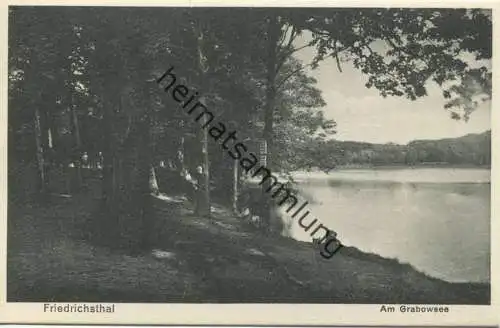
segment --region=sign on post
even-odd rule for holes
[[[263,166],[267,166],[267,141],[264,139],[260,139],[259,142],[260,165]]]

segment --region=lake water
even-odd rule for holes
[[[432,276],[449,281],[466,281],[485,282],[490,280],[490,170],[486,169],[414,168],[398,169],[352,170],[337,171],[329,174],[317,173],[295,173],[294,178],[298,181],[299,195],[310,202],[309,209],[313,217],[338,233],[338,237],[345,245],[354,246],[364,251],[376,253],[384,257],[395,258],[411,264],[416,268]],[[293,237],[300,240],[311,241],[311,237],[295,222],[292,226],[291,233]]]

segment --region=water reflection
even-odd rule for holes
[[[489,170],[469,169],[408,169],[375,171],[366,170],[339,172],[330,175],[314,174],[297,174],[301,195],[310,200],[311,213],[332,229],[338,232],[339,238],[344,244],[355,246],[365,251],[376,253],[386,257],[398,258],[433,276],[452,281],[489,281],[490,235],[490,197]],[[291,224],[293,236],[298,239],[309,241],[310,237],[295,224]]]

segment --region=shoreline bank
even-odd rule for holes
[[[153,197],[156,224],[154,230],[155,248],[170,255],[163,258],[155,258],[149,250],[133,253],[89,239],[85,229],[93,219],[88,210],[91,201],[76,198],[54,201],[50,207],[12,205],[9,209],[8,296],[8,301],[26,302],[69,301],[195,303],[213,302],[224,303],[274,303],[417,304],[490,304],[490,285],[477,283],[451,283],[430,277],[414,269],[411,265],[363,252],[353,247],[342,247],[330,261],[320,257],[310,244],[283,237],[262,234],[224,208],[216,205],[212,219],[193,216],[190,204],[175,204]]]

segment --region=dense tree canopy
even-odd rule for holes
[[[210,215],[210,192],[228,199],[232,187],[241,183],[242,175],[217,145],[208,141],[196,122],[188,120],[181,108],[164,96],[155,81],[169,66],[174,66],[184,83],[202,93],[205,104],[256,148],[262,139],[268,142],[268,165],[275,171],[299,170],[311,167],[311,158],[323,169],[333,168],[335,160],[323,154],[337,154],[339,145],[327,141],[335,132],[336,121],[325,117],[321,110],[326,104],[314,79],[303,70],[307,65],[318,66],[327,58],[335,58],[340,69],[347,60],[369,78],[365,87],[378,89],[382,96],[403,96],[413,100],[426,95],[429,80],[441,86],[453,118],[467,119],[479,102],[491,95],[491,69],[484,62],[491,58],[492,48],[491,14],[483,10],[461,9],[382,9],[295,8],[277,9],[247,8],[114,8],[80,7],[9,7],[9,160],[38,167],[39,190],[43,192],[47,183],[45,171],[52,162],[66,166],[71,162],[78,164],[83,153],[103,158],[103,193],[108,222],[120,222],[126,231],[120,233],[130,239],[138,239],[136,226],[147,227],[144,216],[147,212],[151,178],[159,167],[167,166],[174,174],[159,183],[167,193],[175,180],[198,176],[196,203],[206,215]],[[312,35],[305,46],[317,50],[312,63],[303,63],[293,55],[303,47],[296,44],[297,37],[306,31]],[[134,205],[136,199],[144,199],[140,208]]]

